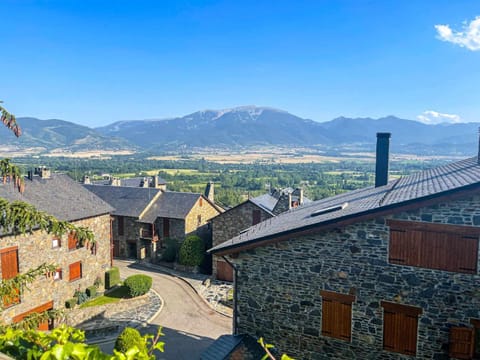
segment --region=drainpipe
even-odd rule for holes
[[[113,267],[114,246],[113,237],[113,216],[110,216],[110,254],[110,267]]]
[[[234,274],[234,278],[233,299],[233,325],[232,323],[233,329],[233,335],[238,335],[237,312],[238,314],[237,306],[238,302],[237,295],[238,297],[237,288],[238,268],[224,256],[221,257],[232,267],[234,271],[233,276]]]

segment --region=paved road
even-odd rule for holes
[[[115,261],[115,266],[119,266],[122,278],[133,274],[144,273],[153,277],[153,287],[161,296],[164,302],[163,308],[159,315],[152,321],[152,325],[162,326],[165,336],[161,338],[165,343],[165,353],[157,353],[157,359],[170,359],[181,360],[186,359],[190,360],[199,358],[200,353],[205,349],[217,338],[221,335],[231,333],[232,319],[221,315],[212,310],[196,293],[191,287],[178,278],[149,269],[140,269],[136,267],[128,267],[131,263],[127,261]],[[110,350],[113,344],[102,345],[103,350]],[[155,333],[155,328],[147,328],[141,331]]]

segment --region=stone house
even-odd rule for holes
[[[155,259],[165,246],[165,239],[174,238],[181,242],[187,235],[200,232],[200,230],[207,226],[210,219],[220,213],[220,209],[203,195],[195,193],[164,191],[158,188],[148,187],[138,187],[93,185],[83,184],[85,188],[94,193],[114,208],[112,232],[115,257],[127,257],[141,259]]]
[[[212,230],[212,242],[213,248],[227,240],[236,236],[243,231],[282,212],[289,210],[305,203],[312,202],[308,198],[304,197],[302,189],[294,189],[288,188],[280,190],[275,189],[272,191],[254,198],[250,198],[242,203],[234,207],[229,209],[215,217],[211,220]],[[212,263],[212,274],[216,279],[226,281],[233,281],[233,269],[223,258],[214,256]]]
[[[406,358],[444,359],[451,358],[470,359],[480,356],[480,285],[478,246],[480,231],[480,157],[469,158],[388,182],[388,148],[389,134],[379,134],[377,145],[377,164],[376,185],[318,201],[272,218],[213,248],[210,252],[224,257],[235,266],[234,334],[248,334],[255,337],[261,336],[296,358],[307,359],[397,359]]]
[[[103,279],[105,271],[111,266],[111,262],[110,213],[112,209],[109,205],[74,181],[66,175],[52,174],[46,169],[39,169],[36,176],[31,171],[25,179],[25,191],[21,194],[10,184],[0,184],[0,197],[12,201],[23,201],[62,220],[68,221],[77,226],[87,227],[93,231],[96,242],[95,247],[80,247],[72,236],[67,234],[60,238],[36,229],[32,234],[13,236],[7,232],[0,235],[0,263],[2,278],[6,279],[35,268],[44,263],[58,265],[57,270],[53,276],[39,278],[25,288],[18,302],[11,303],[4,307],[1,316],[4,323],[21,321],[25,316],[34,312],[41,312],[52,309],[63,308],[66,300],[72,298],[76,289],[83,290],[94,283],[97,278]],[[45,323],[40,325],[40,329],[47,330],[54,324]]]

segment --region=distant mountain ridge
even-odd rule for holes
[[[24,134],[18,140],[5,127],[0,127],[1,145],[12,145],[18,147],[40,147],[46,150],[63,149],[70,151],[130,149],[155,153],[166,151],[188,150],[198,148],[248,148],[254,146],[277,146],[312,147],[340,152],[346,149],[372,151],[376,132],[392,132],[392,151],[401,153],[446,155],[475,153],[478,145],[478,133],[479,123],[468,123],[429,125],[416,121],[389,116],[378,119],[341,117],[325,122],[318,122],[296,116],[285,111],[267,107],[243,106],[237,108],[218,110],[203,110],[181,117],[165,119],[137,120],[122,120],[109,125],[93,129],[63,120],[40,120],[33,118],[18,118]]]

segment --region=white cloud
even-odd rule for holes
[[[454,123],[458,123],[462,122],[462,121],[459,115],[453,114],[440,113],[436,111],[430,110],[428,110],[417,116],[418,120],[423,123],[432,125],[446,123],[452,124]]]
[[[438,35],[439,40],[450,42],[466,48],[473,51],[477,51],[480,50],[480,16],[478,16],[469,23],[464,22],[461,31],[453,31],[449,25],[435,25]]]

